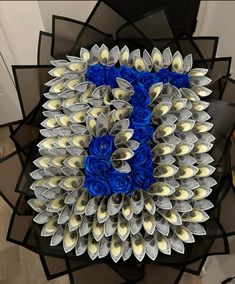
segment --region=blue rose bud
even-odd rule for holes
[[[123,193],[130,194],[132,190],[132,179],[131,174],[127,173],[122,173],[115,170],[114,170],[110,173],[109,178],[109,183],[111,188],[114,193]]]
[[[146,144],[141,144],[135,152],[135,153],[133,157],[130,161],[130,163],[132,167],[141,166],[147,166],[152,165],[152,154],[150,146],[149,146]]]
[[[131,122],[134,126],[134,127],[138,126],[142,126],[150,124],[151,112],[151,110],[147,108],[143,108],[138,106],[134,108],[130,118]]]
[[[132,96],[130,101],[131,105],[135,107],[136,106],[146,107],[149,106],[150,102],[150,97],[148,91],[143,87],[139,86],[135,86],[134,89],[135,92],[134,92],[133,96]]]
[[[131,125],[131,129],[132,127],[134,130],[134,132],[133,139],[141,143],[145,143],[150,141],[152,137],[154,130],[154,128],[153,127],[149,125],[143,126],[138,126],[136,127]]]
[[[132,176],[136,186],[140,189],[144,189],[144,190],[148,189],[151,184],[155,182],[155,180],[153,176],[153,166],[147,167],[139,166],[135,166],[137,167],[132,168]]]
[[[88,177],[89,173],[91,175],[99,175],[106,176],[108,173],[111,167],[111,162],[108,160],[103,160],[94,156],[88,156],[85,161],[85,172]]]
[[[89,146],[88,151],[89,149],[89,154],[101,159],[108,159],[110,158],[113,151],[113,143],[114,139],[113,136],[109,135],[105,135],[105,136],[93,138]]]
[[[91,176],[86,177],[85,182],[84,184],[86,188],[91,195],[92,196],[108,196],[111,194],[111,190],[108,181],[104,178],[100,176],[94,176],[96,175]]]

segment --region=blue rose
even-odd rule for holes
[[[122,65],[119,69],[120,77],[126,80],[132,84],[132,86],[135,82],[137,78],[138,71],[137,71],[132,68]]]
[[[86,75],[87,80],[95,84],[96,86],[107,85],[106,74],[106,67],[104,65],[100,64],[96,64],[94,65],[90,65],[88,68]]]
[[[139,189],[148,189],[151,184],[155,182],[155,180],[153,176],[153,167],[152,165],[149,167],[137,166],[132,169],[132,173],[133,179],[136,185]]]
[[[156,80],[156,82],[168,83],[170,74],[171,72],[168,70],[163,68],[158,71],[160,72],[156,72],[154,75]]]
[[[93,196],[108,196],[111,194],[111,190],[108,181],[104,178],[100,176],[98,176],[92,175],[94,176],[90,176],[86,177],[85,182],[84,184],[89,193]]]
[[[88,156],[85,161],[85,171],[86,175],[90,175],[88,174],[95,175],[99,175],[106,176],[108,173],[111,167],[111,164],[109,160],[103,160],[94,156]]]
[[[92,155],[96,156],[97,158],[104,159],[108,159],[110,158],[113,151],[113,140],[114,140],[113,136],[109,135],[105,135],[105,136],[93,138],[89,146],[88,151],[89,149],[89,154]]]
[[[150,97],[147,90],[143,87],[139,86],[135,86],[134,89],[135,92],[131,98],[130,102],[132,105],[133,106],[138,106],[145,107],[149,106],[150,102]]]
[[[127,173],[122,173],[115,170],[114,170],[110,173],[109,178],[109,183],[111,188],[114,193],[124,193],[128,194],[131,193],[132,189],[132,178],[131,174]]]
[[[130,117],[131,122],[134,126],[134,127],[138,126],[142,126],[150,124],[151,112],[151,110],[147,108],[143,108],[138,106],[136,107],[134,107],[133,111]]]
[[[120,73],[118,69],[114,66],[107,68],[106,71],[106,78],[108,85],[109,85],[113,88],[117,87],[116,78],[119,77],[120,77]]]
[[[134,156],[133,157],[130,161],[131,166],[135,167],[136,166],[148,166],[152,165],[152,155],[150,146],[149,146],[146,144],[141,144],[135,152]]]
[[[134,132],[133,139],[141,143],[145,143],[150,141],[148,140],[151,140],[154,130],[154,128],[152,126],[148,125],[144,126],[140,126],[136,127],[132,126],[130,127],[134,129]]]
[[[170,83],[178,88],[188,88],[190,87],[189,76],[186,74],[180,74],[175,72],[171,72],[171,75],[169,81]]]
[[[149,89],[152,85],[156,83],[156,79],[154,73],[148,72],[139,72],[138,76],[138,80],[139,84],[143,86],[147,89]]]

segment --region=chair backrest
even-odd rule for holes
[[[153,14],[160,9],[164,8],[166,14],[172,30],[175,36],[180,36],[184,34],[192,35],[196,26],[196,20],[199,7],[200,3],[200,0],[198,0],[191,2],[186,0],[178,1],[167,0],[145,1],[147,2],[128,0],[124,1],[120,0],[113,1],[111,0],[105,0],[101,1],[104,2],[111,7],[111,8],[124,17],[129,19],[130,22],[133,22],[144,17],[144,16]],[[160,27],[162,22],[163,23],[161,18],[153,18],[157,25],[158,21]],[[152,22],[153,27],[156,24]]]
[[[53,36],[52,47],[52,52],[51,54],[53,58],[58,59],[64,59],[66,55],[72,55],[79,56],[79,51],[81,47],[90,47],[96,43],[105,42],[108,38],[112,37],[112,36],[101,31],[96,28],[89,25],[90,24],[85,24],[79,21],[59,16],[53,16],[53,25],[52,32]]]
[[[39,65],[50,65],[50,62],[52,58],[51,56],[52,38],[52,34],[42,31],[40,31],[39,35],[38,44],[37,63]]]
[[[48,72],[51,68],[51,66],[45,65],[15,65],[11,68],[13,68],[13,72],[17,90],[19,98],[20,104],[24,118],[32,112],[38,104],[46,88],[44,85],[51,78]]]

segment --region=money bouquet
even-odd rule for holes
[[[43,104],[45,120],[40,124],[44,127],[40,131],[43,138],[38,145],[40,156],[33,162],[38,168],[31,173],[31,177],[35,180],[31,186],[35,196],[28,200],[28,204],[38,213],[34,218],[35,223],[42,224],[41,236],[51,238],[50,245],[56,246],[62,243],[66,254],[74,249],[77,256],[87,252],[91,259],[102,258],[110,255],[113,261],[128,260],[133,254],[137,260],[142,261],[145,256],[155,261],[159,253],[170,255],[173,250],[184,255],[185,243],[195,243],[195,236],[205,235],[206,231],[201,223],[210,218],[206,212],[214,206],[207,198],[217,182],[210,176],[216,169],[209,164],[214,160],[208,153],[213,146],[214,136],[209,132],[213,126],[206,110],[210,103],[202,100],[212,92],[206,87],[211,81],[206,75],[208,69],[194,68],[191,54],[184,57],[177,51],[173,55],[168,47],[161,52],[155,47],[150,51],[144,50],[142,54],[139,49],[131,51],[127,46],[120,48],[116,46],[109,50],[104,44],[94,46],[90,49],[80,48],[80,56],[67,56],[67,60],[54,60],[50,63],[55,67],[48,72],[53,78],[46,84],[48,91],[44,93],[47,101]]]

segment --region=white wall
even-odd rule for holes
[[[202,1],[200,7],[198,18],[198,22],[196,30],[195,35],[204,36],[219,36],[219,43],[218,47],[217,56],[233,56],[232,64],[231,68],[232,76],[235,77],[235,30],[234,32],[235,24],[235,15],[234,17],[235,9],[235,1]]]
[[[18,96],[15,87],[11,78],[8,72],[4,62],[0,56],[0,110],[0,125],[8,123],[12,121],[16,121],[21,119],[22,118],[21,109],[20,111]],[[0,29],[0,40],[1,44],[3,43],[2,38],[2,33]]]
[[[14,58],[15,64],[36,64],[37,49],[38,39],[38,34],[40,30],[44,30],[44,26],[37,1],[0,1],[0,10],[1,14],[0,23],[10,47]]]
[[[39,30],[44,30],[44,26],[42,21],[37,2],[33,1],[0,1],[0,39],[1,41],[0,50],[6,62],[8,68],[11,73],[11,65],[16,64],[35,64],[36,60],[38,39],[38,34]],[[7,71],[3,63],[1,61],[0,72],[1,76],[0,89],[1,96],[0,97],[0,124],[3,124],[17,120],[21,120],[22,116],[16,91]]]

